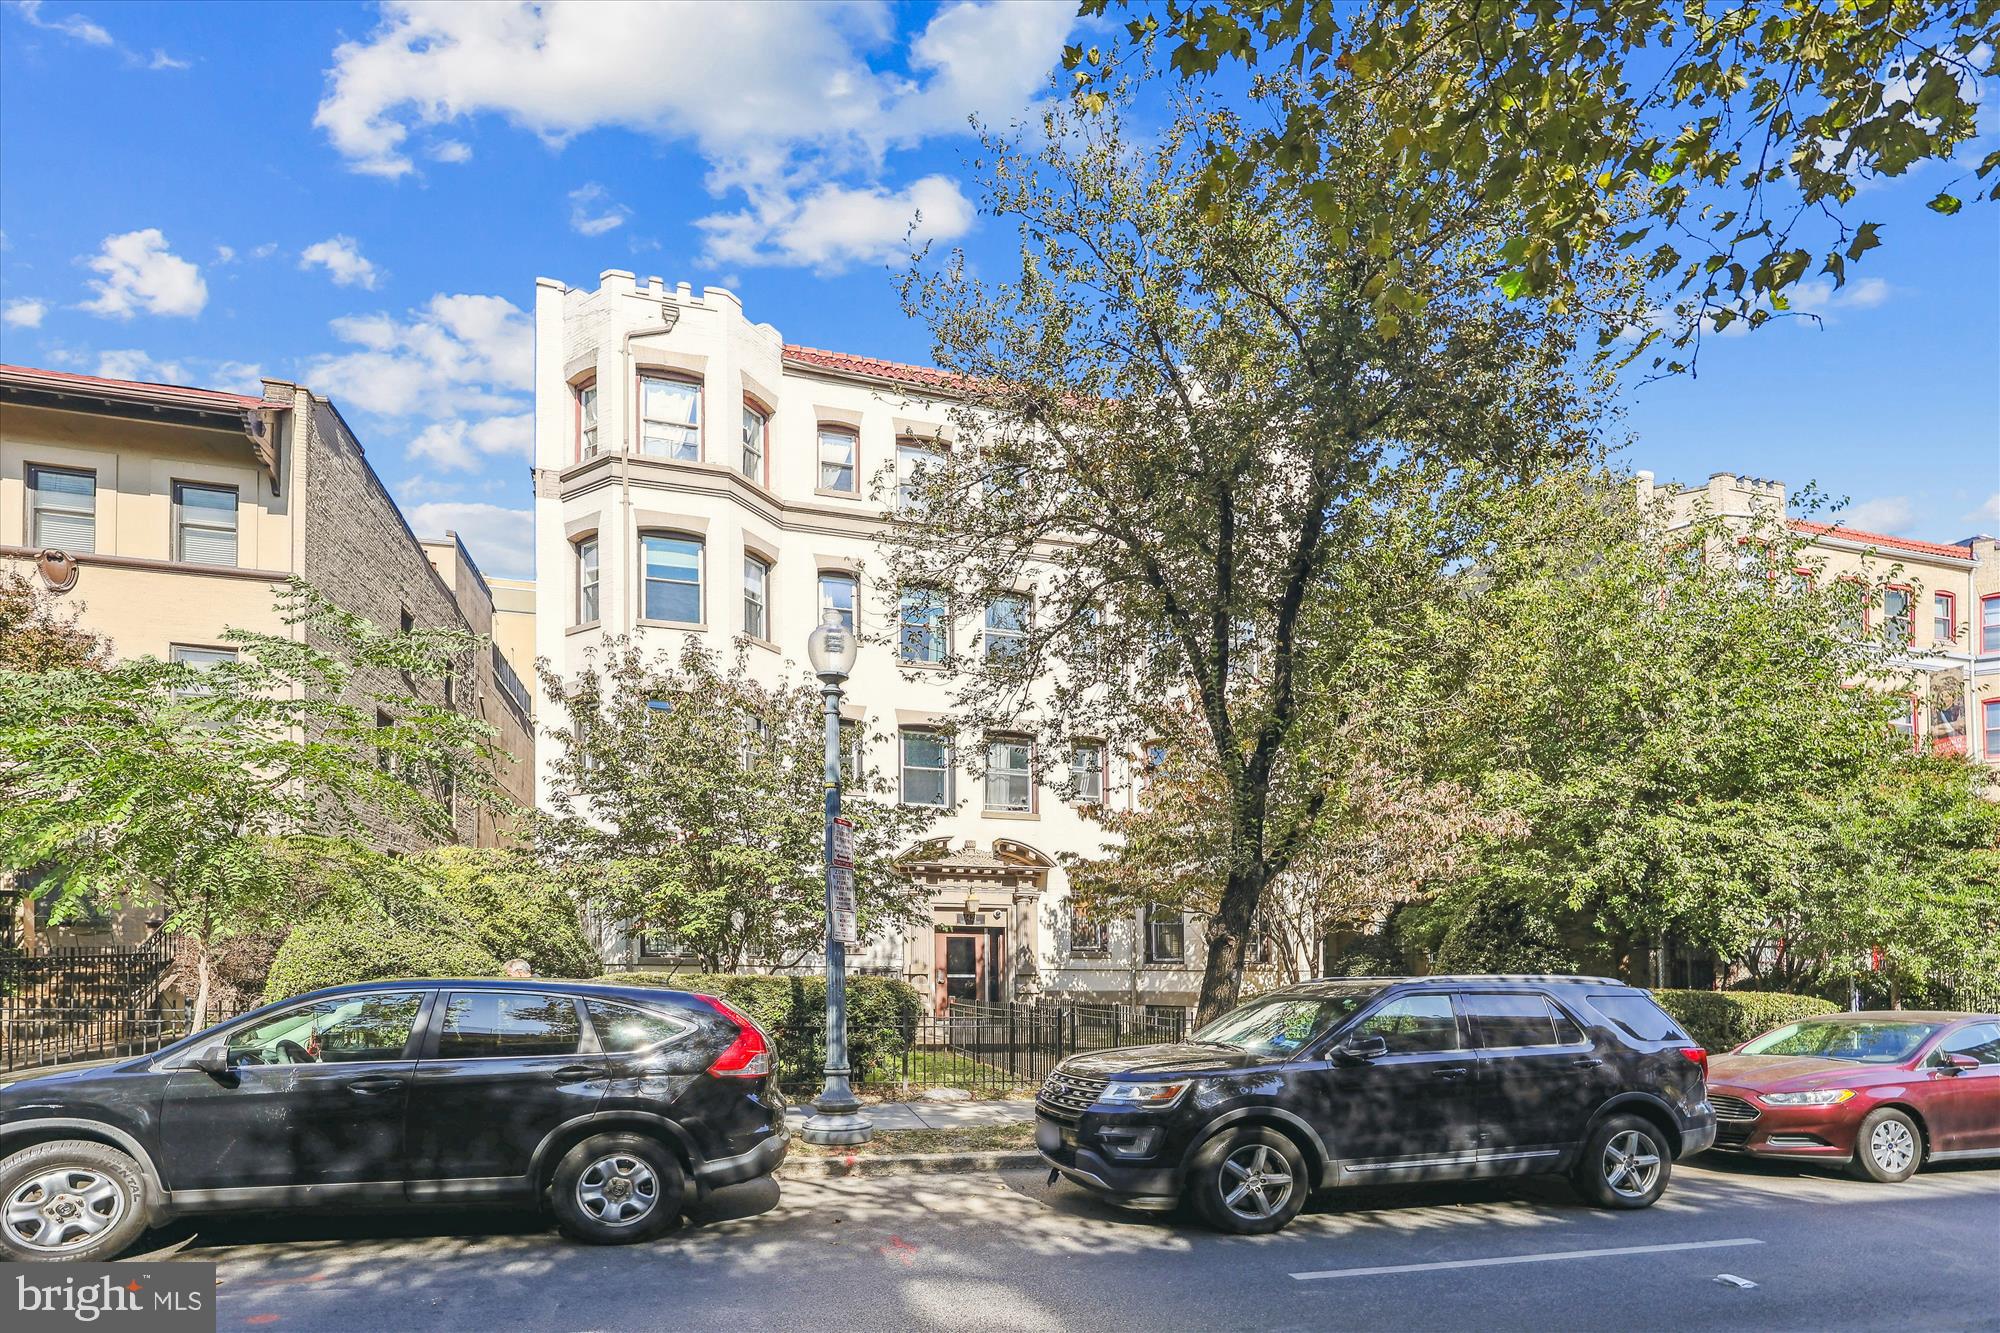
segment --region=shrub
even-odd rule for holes
[[[686,973],[643,973],[613,973],[596,979],[604,984],[660,987],[704,993],[727,1001],[755,1020],[776,1045],[778,1073],[788,1080],[809,1081],[825,1065],[825,977]],[[846,988],[850,1067],[857,1082],[888,1077],[897,1071],[923,1009],[922,997],[906,982],[888,977],[858,976],[847,978]]]
[[[328,917],[305,921],[294,928],[278,952],[265,981],[264,1000],[269,1002],[328,986],[378,979],[498,976],[502,963],[478,944],[447,928],[407,929],[379,920]]]
[[[1759,1035],[1797,1019],[1839,1011],[1840,1006],[1820,997],[1771,992],[1660,989],[1652,992],[1659,1004],[1686,1028],[1689,1035],[1712,1053],[1727,1051]]]
[[[405,863],[443,924],[462,923],[465,932],[489,954],[503,962],[518,957],[527,961],[539,977],[587,977],[597,972],[601,962],[584,936],[576,901],[537,867],[532,860],[521,853],[446,846],[409,858]]]

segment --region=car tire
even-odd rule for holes
[[[1310,1174],[1302,1153],[1289,1137],[1272,1129],[1257,1127],[1219,1133],[1197,1152],[1189,1178],[1189,1193],[1200,1215],[1214,1228],[1232,1234],[1255,1235],[1273,1233],[1287,1225],[1302,1209],[1310,1191]]]
[[[99,1142],[80,1140],[59,1140],[31,1146],[0,1160],[0,1253],[20,1262],[108,1261],[130,1247],[147,1228],[147,1186],[139,1165],[130,1155]]]
[[[1665,1134],[1653,1122],[1635,1115],[1614,1115],[1599,1123],[1586,1139],[1572,1175],[1574,1187],[1585,1200],[1601,1208],[1637,1209],[1651,1206],[1663,1193],[1671,1175],[1673,1155]]]
[[[1848,1170],[1857,1178],[1882,1183],[1899,1183],[1914,1174],[1921,1164],[1923,1156],[1923,1137],[1915,1122],[1904,1112],[1887,1107],[1876,1109],[1863,1119],[1857,1131],[1855,1153]]]
[[[553,1173],[549,1188],[550,1204],[562,1233],[579,1242],[604,1245],[636,1243],[656,1238],[673,1226],[680,1216],[685,1192],[685,1177],[676,1154],[658,1140],[636,1133],[611,1133],[585,1139],[566,1153]]]

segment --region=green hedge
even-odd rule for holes
[[[1840,1006],[1820,997],[1773,992],[1658,989],[1652,992],[1659,1004],[1685,1027],[1689,1034],[1713,1054],[1728,1051],[1755,1037],[1797,1019],[1839,1011]]]
[[[781,1077],[808,1081],[823,1067],[825,1047],[825,982],[823,977],[725,974],[628,972],[597,977],[604,984],[659,987],[703,993],[723,999],[753,1018],[777,1046],[777,1064]],[[850,1066],[857,1082],[877,1081],[897,1074],[924,1002],[914,988],[902,980],[887,977],[859,976],[846,979]]]
[[[407,860],[405,866],[420,885],[441,927],[462,929],[484,950],[503,962],[518,957],[527,960],[536,976],[591,976],[602,964],[583,934],[576,901],[528,857],[519,853],[452,846],[430,850]]]
[[[503,964],[475,942],[445,929],[407,930],[382,921],[324,917],[303,922],[293,929],[276,956],[265,982],[264,1001],[270,1002],[324,987],[377,979],[482,977],[499,976]]]

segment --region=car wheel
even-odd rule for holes
[[[573,1239],[592,1244],[628,1244],[656,1238],[673,1225],[680,1215],[685,1188],[683,1172],[674,1152],[658,1141],[639,1134],[602,1134],[580,1142],[561,1159],[550,1182],[550,1204],[562,1231]]]
[[[129,1247],[146,1229],[146,1185],[138,1164],[128,1154],[98,1142],[71,1140],[44,1143],[24,1149],[0,1161],[0,1250],[14,1260],[27,1262],[110,1260]]]
[[[1903,1112],[1890,1108],[1879,1108],[1863,1119],[1857,1132],[1856,1151],[1849,1170],[1859,1178],[1884,1183],[1896,1183],[1907,1179],[1919,1168],[1923,1154],[1922,1137],[1913,1120]]]
[[[1212,1140],[1197,1153],[1190,1181],[1190,1192],[1197,1209],[1214,1228],[1233,1234],[1251,1235],[1273,1233],[1288,1224],[1303,1208],[1310,1186],[1310,1176],[1302,1154],[1292,1140],[1273,1129],[1249,1128],[1232,1133],[1226,1132]]]
[[[1649,1120],[1624,1114],[1606,1119],[1587,1138],[1573,1174],[1574,1186],[1585,1199],[1601,1207],[1624,1209],[1647,1208],[1662,1195],[1670,1177],[1672,1153],[1663,1132]]]

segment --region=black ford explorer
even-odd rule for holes
[[[1608,979],[1557,975],[1326,979],[1265,994],[1175,1044],[1084,1053],[1053,1070],[1038,1095],[1037,1147],[1054,1171],[1120,1205],[1166,1209],[1188,1195],[1213,1226],[1243,1235],[1276,1231],[1297,1215],[1311,1191],[1335,1186],[1565,1172],[1588,1200],[1608,1208],[1645,1208],[1662,1195],[1673,1161],[1709,1147],[1716,1125],[1705,1091],[1706,1055],[1642,989]]]
[[[788,1140],[765,1033],[724,1001],[688,992],[553,982],[480,980],[379,982],[323,990],[265,1007],[152,1054],[101,1068],[37,1077],[0,1089],[0,1253],[17,1260],[110,1259],[153,1223],[185,1213],[370,1205],[405,1206],[506,1199],[544,1203],[567,1234],[590,1243],[622,1243],[656,1237],[676,1220],[688,1191],[767,1175],[783,1158]]]

